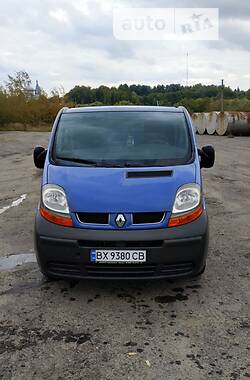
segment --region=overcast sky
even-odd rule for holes
[[[7,79],[7,74],[12,74],[16,71],[23,70],[27,71],[33,80],[38,79],[41,86],[48,91],[55,87],[62,85],[67,91],[77,84],[95,86],[104,85],[118,85],[122,83],[166,84],[173,83],[186,84],[186,52],[189,51],[189,83],[219,84],[222,77],[226,84],[234,88],[248,89],[250,85],[250,0],[169,0],[157,0],[153,1],[139,0],[130,1],[96,0],[9,0],[1,3],[0,24],[0,83]],[[112,27],[112,10],[114,6],[151,7],[219,7],[220,15],[220,41],[190,41],[186,42],[166,41],[119,41],[114,38]]]

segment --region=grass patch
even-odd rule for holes
[[[18,123],[8,123],[10,124],[0,125],[0,131],[14,131],[41,132],[50,132],[52,128],[52,125],[46,124],[33,125]]]

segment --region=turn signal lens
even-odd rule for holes
[[[42,217],[51,222],[62,226],[73,227],[73,222],[70,216],[59,215],[52,212],[42,207],[40,209],[40,213]]]
[[[191,222],[197,219],[202,214],[203,210],[204,209],[200,206],[191,212],[183,215],[178,216],[174,216],[170,218],[169,222],[168,227],[174,227],[186,224]]]

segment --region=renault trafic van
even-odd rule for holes
[[[205,270],[208,242],[208,220],[201,175],[201,167],[213,167],[215,156],[212,146],[206,146],[199,150],[196,145],[195,134],[191,119],[186,109],[182,107],[111,106],[107,107],[63,108],[58,114],[51,133],[48,149],[39,146],[34,149],[34,160],[36,167],[43,168],[40,203],[36,214],[35,229],[35,244],[38,262],[42,273],[51,278],[98,279],[134,279],[173,278],[199,275]]]

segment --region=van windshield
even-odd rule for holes
[[[155,112],[149,111],[92,111],[90,112],[75,112],[62,114],[60,120],[55,137],[54,152],[54,160],[60,160],[60,164],[69,165],[69,161],[74,165],[107,166],[115,167],[152,166],[162,166],[184,164],[190,160],[191,153],[191,149],[188,129],[184,113],[159,111]]]

